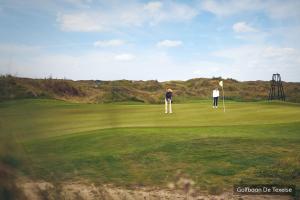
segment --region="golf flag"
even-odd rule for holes
[[[220,81],[219,84],[223,89],[223,81]]]
[[[219,84],[222,88],[223,98],[223,109],[225,113],[225,106],[224,95],[223,82],[224,81],[220,81]]]

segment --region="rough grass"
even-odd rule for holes
[[[38,179],[55,180],[64,180],[85,178],[100,183],[111,183],[124,186],[144,185],[149,186],[165,186],[171,181],[178,170],[191,176],[198,186],[209,191],[228,188],[237,183],[255,183],[260,184],[273,183],[282,184],[286,183],[300,185],[300,104],[269,102],[246,103],[228,102],[226,114],[221,109],[212,110],[210,101],[204,101],[186,104],[174,104],[174,115],[164,115],[162,105],[154,105],[134,104],[128,105],[108,104],[104,105],[86,104],[75,104],[50,100],[23,100],[0,103],[1,135],[1,154],[1,159],[11,165],[15,165],[24,174]],[[12,150],[6,152],[7,143]]]

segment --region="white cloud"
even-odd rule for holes
[[[253,32],[257,32],[258,30],[252,27],[245,22],[239,22],[235,23],[232,27],[235,32],[242,33]]]
[[[145,5],[144,4],[144,8],[145,10],[153,13],[159,11],[162,7],[163,6],[162,2],[156,1],[154,2],[150,2]]]
[[[216,77],[220,76],[224,77],[224,74],[222,74],[222,69],[224,68],[224,64],[211,61],[198,61],[195,65],[197,69],[192,72],[193,74],[198,76],[201,77]]]
[[[157,43],[158,48],[159,47],[177,47],[182,45],[183,44],[182,41],[178,40],[164,40]]]
[[[152,79],[165,80],[183,80],[195,77],[209,77],[218,76],[234,78],[240,80],[255,80],[260,79],[265,80],[269,80],[272,74],[277,72],[280,73],[285,81],[299,81],[300,51],[295,48],[262,45],[258,46],[254,45],[249,45],[236,48],[230,48],[215,52],[202,58],[197,57],[191,58],[187,61],[178,60],[166,53],[158,51],[156,48],[141,52],[136,52],[119,54],[112,51],[100,51],[97,49],[85,52],[79,55],[74,55],[66,53],[52,54],[38,50],[34,53],[27,52],[28,49],[35,49],[35,47],[26,46],[22,47],[15,46],[14,48],[18,54],[14,54],[11,58],[4,54],[0,54],[0,73],[5,74],[9,73],[27,77],[41,78],[50,76],[60,78],[64,77],[74,79],[101,79],[106,80],[125,79],[142,80]],[[5,51],[5,47],[1,47]]]
[[[245,45],[234,48],[228,48],[211,53],[212,57],[207,56],[208,60],[205,61],[201,60],[197,62],[193,61],[195,68],[193,74],[203,77],[221,76],[225,78],[234,78],[240,80],[270,80],[273,73],[280,73],[284,81],[299,81],[298,77],[300,72],[299,66],[300,64],[300,51],[294,48],[263,45]]]
[[[190,1],[186,4],[181,1],[174,1],[170,0],[164,1],[153,1],[142,3],[143,1],[132,0],[125,3],[121,0],[107,1],[75,0],[54,1],[48,0],[39,1],[35,0],[22,1],[16,0],[7,0],[4,4],[5,7],[9,6],[24,12],[24,9],[33,8],[48,12],[62,12],[58,17],[62,30],[67,31],[102,31],[120,28],[126,26],[151,24],[149,25],[155,25],[162,22],[184,21],[192,19],[204,10],[221,17],[248,12],[263,12],[268,16],[275,19],[281,19],[292,18],[296,20],[300,17],[300,0],[244,0],[240,1],[236,0],[212,0]],[[70,5],[76,5],[70,9]],[[83,22],[87,22],[86,26]],[[82,29],[80,25],[84,26]],[[194,2],[200,2],[199,4]]]
[[[251,79],[252,77],[256,77],[256,79],[268,79],[268,74],[270,77],[272,73],[278,72],[285,75],[285,77],[289,77],[290,80],[297,80],[297,74],[299,74],[298,66],[300,65],[300,51],[296,49],[287,47],[282,47],[262,45],[246,45],[236,48],[232,48],[226,49],[219,51],[213,53],[214,56],[225,59],[228,64],[232,70],[232,74],[235,74],[235,76],[243,76],[249,78],[244,78],[244,80]]]
[[[89,8],[90,7],[89,4],[92,3],[93,0],[66,0],[64,1],[72,5],[80,7],[85,7]]]
[[[0,73],[5,74],[7,73],[21,75],[21,76],[38,78],[49,77],[50,75],[55,78],[69,78],[77,80],[88,79],[114,80],[118,79],[141,80],[145,80],[156,79],[160,80],[181,79],[183,74],[185,75],[189,72],[181,66],[164,53],[158,53],[154,51],[146,53],[138,53],[135,55],[126,53],[122,54],[116,54],[112,52],[93,50],[95,51],[86,52],[80,55],[58,54],[48,54],[46,53],[26,58],[19,58],[13,61],[15,62],[7,69],[7,62],[2,62],[1,55],[0,56]],[[171,71],[175,72],[175,74],[169,73]]]
[[[186,21],[191,19],[195,17],[199,12],[200,11],[196,9],[191,6],[186,4],[182,4],[173,2],[169,2],[165,1],[164,3],[158,2],[150,2],[144,7],[145,11],[149,11],[147,13],[148,17],[147,22],[148,20],[149,24],[154,25],[161,22],[168,21],[172,21],[170,22],[177,21]]]
[[[296,49],[287,47],[265,46],[267,45],[244,45],[246,46],[242,46],[235,48],[224,49],[224,50],[214,52],[213,55],[226,58],[237,60],[243,60],[247,61],[248,60],[259,60],[257,59],[276,57],[277,59],[288,58],[295,58],[300,53]]]
[[[94,46],[97,47],[114,47],[121,46],[125,44],[125,41],[118,39],[115,39],[111,40],[103,40],[94,42]]]
[[[268,15],[272,18],[277,19],[285,19],[290,18],[299,19],[300,15],[300,11],[299,13],[300,7],[300,1],[298,0],[287,0],[283,1],[270,1],[265,3],[265,10]]]
[[[33,54],[38,53],[41,49],[41,47],[37,46],[24,45],[10,44],[0,44],[0,54],[5,55],[12,55],[10,56],[18,55],[29,54]]]
[[[186,21],[191,19],[198,14],[198,10],[189,5],[185,4],[177,3],[172,1],[168,2],[156,2],[149,2],[145,4],[134,2],[136,3],[129,2],[128,4],[124,4],[116,6],[111,6],[111,9],[107,10],[102,9],[99,8],[87,11],[64,13],[60,13],[57,17],[57,21],[63,31],[95,32],[99,32],[103,31],[114,30],[121,28],[132,26],[153,25],[164,22],[171,22]]]
[[[62,30],[65,31],[69,31],[88,32],[103,31],[107,30],[107,27],[103,24],[98,22],[95,19],[96,16],[90,15],[92,14],[82,13],[78,13],[74,14],[59,14],[57,20],[60,24]],[[99,16],[96,17],[99,18]]]
[[[241,1],[231,0],[222,1],[210,0],[203,0],[201,4],[201,8],[218,16],[228,16],[242,12],[249,10],[253,10],[261,8],[260,7],[260,1],[258,0],[245,0]]]
[[[299,58],[296,60],[300,61],[300,54],[299,50],[293,48],[285,47],[275,47],[269,46],[271,47],[266,47],[264,50],[264,54],[268,57],[276,57],[280,59],[285,59],[285,58],[290,60],[291,61],[295,58]]]
[[[135,56],[131,54],[119,54],[115,56],[114,59],[118,61],[131,61],[135,59]]]
[[[232,28],[235,33],[236,33],[234,37],[245,41],[248,43],[257,44],[262,44],[271,36],[270,32],[268,32],[255,28],[247,23],[242,21],[243,22],[238,22],[232,25]]]
[[[296,48],[300,48],[300,37],[299,39],[300,31],[300,26],[286,26],[282,27],[276,27],[271,29],[270,32],[271,36],[277,38],[281,38],[282,42],[282,45],[289,46]]]
[[[296,19],[300,17],[300,1],[296,0],[288,0],[284,1],[272,0],[267,1],[263,0],[245,0],[241,1],[231,0],[205,0],[201,2],[201,9],[212,13],[220,17],[229,16],[250,11],[264,12],[268,17],[278,19],[283,19],[292,18]]]
[[[247,42],[247,43],[258,44],[262,44],[266,42],[264,41],[266,41],[268,37],[270,37],[271,34],[267,32],[264,32],[258,31],[256,32],[249,32],[246,34],[242,33],[235,35],[235,38],[243,40]]]

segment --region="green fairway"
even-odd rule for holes
[[[87,179],[101,183],[110,183],[126,186],[134,185],[161,186],[165,187],[167,183],[173,180],[175,173],[179,170],[188,175],[203,189],[217,186],[221,188],[228,188],[237,183],[284,183],[300,185],[300,104],[284,103],[275,102],[271,103],[263,102],[248,103],[238,102],[228,102],[225,114],[222,109],[212,109],[210,101],[202,101],[190,103],[173,105],[174,114],[164,114],[164,105],[136,104],[75,104],[52,100],[20,100],[0,103],[1,159],[6,162],[16,167],[25,175],[39,179],[52,180]]]

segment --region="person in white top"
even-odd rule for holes
[[[173,97],[172,93],[173,93],[172,89],[168,88],[170,89],[167,89],[165,96],[165,113],[172,113],[172,95]]]
[[[217,87],[216,89],[213,90],[213,108],[217,108],[218,106],[219,91]]]

